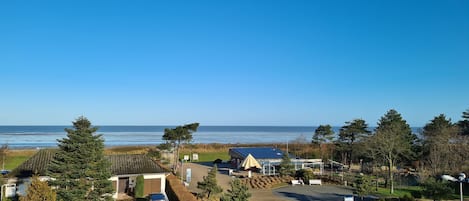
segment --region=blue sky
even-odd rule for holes
[[[79,115],[84,115],[98,125],[175,125],[192,122],[199,122],[204,125],[298,125],[313,126],[321,124],[340,125],[355,118],[364,118],[372,127],[387,110],[394,108],[413,126],[421,126],[440,113],[459,121],[462,112],[469,108],[469,1],[438,1],[238,1],[1,1],[0,9],[0,125],[67,125]]]

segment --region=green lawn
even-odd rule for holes
[[[9,157],[5,163],[5,169],[9,170],[13,170],[25,161],[31,157],[30,155],[18,155],[20,156],[15,156]]]
[[[222,159],[220,160],[226,161],[230,159],[230,157],[228,153],[226,152],[207,152],[203,153],[198,153],[199,157],[199,161],[197,162],[212,162],[217,159]],[[183,157],[183,155],[188,155],[191,153],[181,153],[180,156],[181,160]]]
[[[390,194],[390,192],[389,188],[378,188],[378,192],[375,194],[381,197],[402,197],[405,195],[406,195],[410,196],[420,192],[423,189],[419,186],[406,186],[408,187],[394,188],[394,193],[392,194]]]
[[[395,188],[394,190],[394,194],[391,195],[389,192],[389,188],[378,188],[378,192],[373,194],[378,196],[381,197],[402,197],[405,195],[413,195],[420,194],[421,196],[422,187],[418,186],[406,186],[408,187],[403,187]],[[451,194],[449,198],[447,199],[455,200],[459,200],[459,194]],[[464,196],[465,200],[467,198],[469,198],[469,196]]]

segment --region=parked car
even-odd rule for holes
[[[150,201],[166,201],[166,198],[164,194],[160,193],[155,193],[157,194],[150,194],[149,197],[150,197]]]
[[[5,175],[9,173],[11,171],[7,170],[1,170],[0,173],[1,175]]]

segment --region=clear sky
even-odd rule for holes
[[[69,125],[72,120],[81,115],[88,117],[95,125],[175,125],[199,121],[203,125],[296,125],[315,126],[321,124],[340,126],[346,121],[363,117],[372,127],[387,110],[394,108],[413,126],[422,126],[441,112],[456,121],[469,106],[469,0],[435,1],[422,0],[416,1],[353,1],[315,0],[277,1],[204,1],[122,1],[0,1],[0,125]]]

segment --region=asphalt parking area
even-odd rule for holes
[[[320,185],[310,185],[312,186],[306,185],[303,186],[299,185],[289,186],[279,188],[273,190],[275,195],[276,194],[285,198],[288,198],[288,200],[301,201],[344,201],[344,196],[349,195],[353,195],[353,191],[352,188],[342,186],[326,185],[318,186]],[[359,200],[356,197],[355,200]]]

